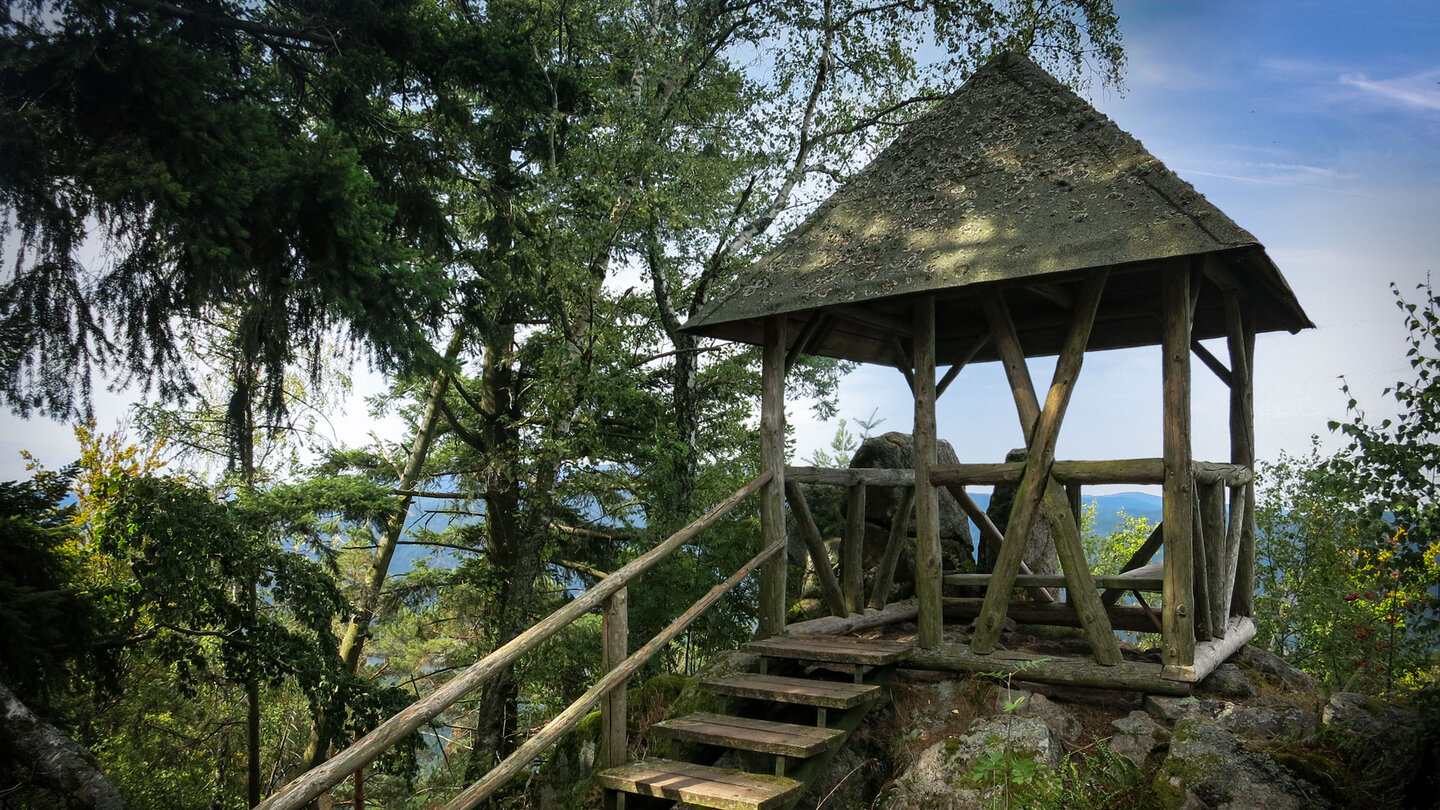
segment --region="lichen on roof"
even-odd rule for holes
[[[992,60],[935,109],[905,128],[870,164],[834,194],[774,250],[759,260],[727,295],[717,298],[686,325],[699,334],[735,333],[716,326],[765,316],[1015,279],[1215,252],[1260,244],[1092,106],[1022,55],[1008,54]],[[1295,304],[1299,326],[1309,324]]]

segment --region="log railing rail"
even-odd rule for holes
[[[605,578],[509,642],[468,667],[440,688],[383,722],[363,738],[325,762],[296,778],[256,807],[260,810],[299,810],[355,772],[368,766],[381,754],[497,675],[502,669],[584,615],[601,606],[613,614],[624,610],[625,588],[641,574],[715,524],[745,499],[770,482],[774,473],[765,471],[699,518]],[[626,679],[662,649],[710,606],[758,567],[784,550],[784,542],[771,543],[632,655],[611,649],[605,651],[606,674],[590,689],[492,771],[446,805],[446,810],[458,810],[475,806],[512,777],[614,691],[623,690]],[[605,737],[612,747],[623,736],[624,718],[609,718],[604,727],[623,731]],[[618,701],[606,701],[606,710],[624,705]],[[605,757],[614,757],[616,752],[607,751]]]

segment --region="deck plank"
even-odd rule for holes
[[[707,713],[695,713],[684,717],[657,723],[651,729],[665,736],[686,741],[799,758],[811,757],[840,742],[845,735],[840,730]]]
[[[788,778],[756,775],[743,772],[659,759],[648,759],[598,773],[597,782],[604,788],[666,799],[719,810],[768,810],[781,805],[804,789],[804,783]]]
[[[895,663],[909,656],[914,651],[914,643],[829,636],[777,636],[743,644],[741,649],[770,657],[789,658],[802,660],[882,666]]]
[[[701,681],[701,687],[712,693],[738,697],[838,709],[849,709],[877,696],[880,690],[879,686],[842,682],[745,673]]]

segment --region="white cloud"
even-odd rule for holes
[[[1361,90],[1373,99],[1417,110],[1440,112],[1440,67],[1407,76],[1384,79],[1370,79],[1362,74],[1347,74],[1340,76],[1339,82],[1343,85]]]

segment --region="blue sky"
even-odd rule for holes
[[[1129,59],[1123,90],[1091,88],[1091,101],[1265,245],[1319,328],[1298,335],[1262,334],[1257,346],[1257,445],[1262,458],[1307,450],[1312,433],[1334,448],[1325,423],[1345,413],[1338,377],[1344,374],[1376,419],[1388,412],[1380,391],[1408,372],[1403,356],[1404,331],[1387,285],[1394,280],[1408,294],[1440,265],[1440,5],[1432,0],[1349,2],[1215,2],[1135,0],[1117,3]],[[1117,458],[1160,455],[1160,381],[1158,349],[1099,353],[1086,359],[1057,449],[1062,458]],[[939,404],[939,431],[966,461],[994,461],[1020,442],[1018,422],[1001,369],[993,364],[966,369]],[[878,413],[884,430],[911,430],[911,408],[905,383],[893,369],[865,368],[842,384],[841,414],[852,419]],[[54,467],[76,455],[67,428],[38,420],[28,422],[0,415],[0,481],[25,476],[18,450],[28,447]],[[1196,456],[1221,461],[1228,456],[1225,388],[1198,362],[1194,364]],[[798,461],[829,441],[837,424],[816,422],[806,407],[791,406]],[[345,440],[362,445],[370,428],[356,402],[352,419],[337,422]],[[124,398],[104,394],[97,400],[104,428],[124,409]],[[1049,380],[1050,363],[1036,361],[1031,372],[1041,387]]]

